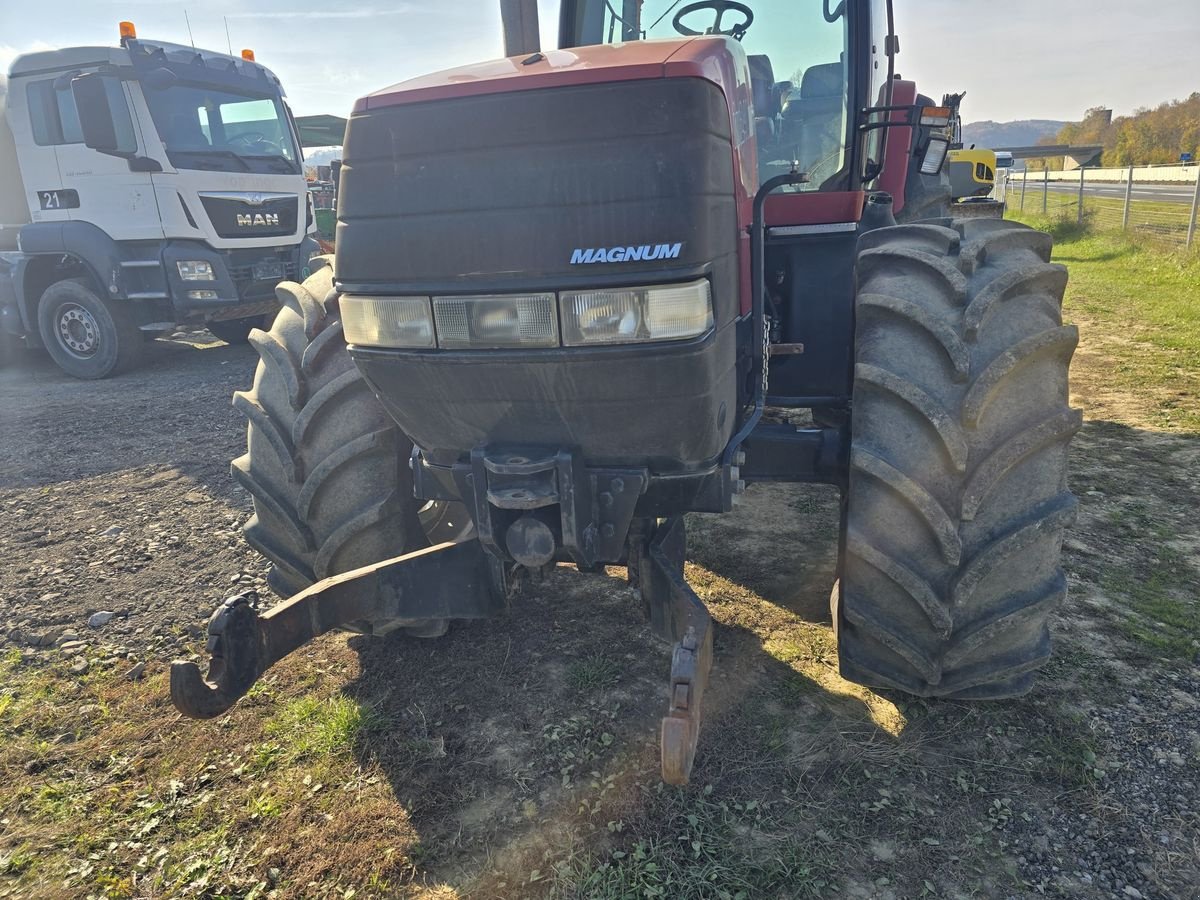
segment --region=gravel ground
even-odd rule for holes
[[[1166,565],[1173,574],[1165,595],[1195,611],[1200,497],[1194,465],[1200,435],[1163,435],[1108,423],[1088,423],[1073,450],[1082,520],[1065,547],[1073,591],[1058,631],[1059,656],[1027,700],[990,706],[897,702],[907,720],[887,782],[877,780],[888,765],[873,760],[870,785],[846,764],[828,762],[851,738],[835,717],[800,721],[788,740],[811,755],[793,789],[824,793],[809,815],[817,837],[850,834],[866,840],[861,862],[840,858],[837,895],[899,898],[921,894],[922,873],[903,872],[908,858],[930,859],[938,843],[990,848],[982,869],[964,865],[960,890],[938,880],[935,896],[1200,898],[1200,643],[1192,656],[1137,643],[1127,627],[1137,593]],[[239,537],[250,500],[228,477],[228,461],[243,451],[244,425],[229,403],[233,391],[250,384],[254,351],[196,339],[154,342],[147,365],[128,376],[97,383],[71,381],[40,357],[0,375],[0,650],[16,647],[32,661],[68,657],[75,676],[97,665],[139,679],[143,670],[194,650],[208,612],[233,591],[255,586],[265,595],[264,566]],[[828,577],[835,531],[826,522],[835,505],[828,495],[790,486],[756,492],[739,512],[696,529],[696,561],[820,626],[824,594],[787,574],[807,568],[814,583]],[[742,620],[736,612],[720,612],[717,665],[729,696],[752,695],[773,676],[766,667],[737,662],[767,646],[783,625]],[[879,795],[910,798],[920,823],[944,829],[942,839],[918,839],[899,830],[910,818],[858,820],[859,807],[887,817],[900,802],[867,801],[883,782]],[[737,728],[717,723],[705,734],[711,761]],[[747,563],[743,543],[762,546],[764,521],[776,537],[761,563]],[[780,536],[810,535],[807,558],[779,542]],[[833,709],[832,701],[801,700],[801,709]],[[876,879],[878,865],[898,874]]]

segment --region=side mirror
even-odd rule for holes
[[[115,78],[97,73],[88,73],[72,79],[71,88],[85,145],[99,152],[127,158],[136,155],[137,146],[132,134],[132,128],[119,129],[116,115],[120,113],[123,121],[128,122],[128,113],[126,109],[115,110],[110,100],[110,83],[119,91],[119,83]]]

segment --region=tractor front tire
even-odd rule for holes
[[[466,512],[457,504],[421,508],[414,497],[408,461],[412,445],[382,407],[348,355],[333,290],[333,264],[314,260],[320,266],[302,285],[285,281],[276,290],[282,306],[269,332],[254,329],[247,337],[261,358],[250,390],[234,394],[233,404],[248,418],[247,453],[232,462],[232,475],[253,497],[254,513],[243,528],[246,541],[273,564],[267,580],[274,593],[286,598],[325,578],[431,545],[421,520],[435,521],[444,531],[434,539],[454,539],[446,529],[450,517],[461,527]],[[437,637],[447,629],[444,620],[393,620],[354,624],[353,629],[380,634],[405,626],[420,636]]]
[[[1032,687],[1033,671],[1050,657],[1049,617],[1067,593],[1060,560],[1064,531],[1074,519],[1076,502],[1067,485],[1068,443],[1081,424],[1081,413],[1068,406],[1068,368],[1079,334],[1060,319],[1067,270],[1049,263],[1052,241],[1048,235],[1005,220],[982,219],[899,226],[869,233],[860,242],[849,484],[844,503],[840,571],[833,598],[841,671],[848,680],[920,695],[975,699],[1017,696]]]

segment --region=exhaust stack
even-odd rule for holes
[[[537,0],[500,0],[504,42],[504,52],[506,56],[537,53],[540,49],[540,39]]]

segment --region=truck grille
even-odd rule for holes
[[[244,195],[230,193],[226,194],[201,194],[200,199],[218,235],[224,238],[253,237],[277,237],[295,234],[299,205],[299,198],[295,195],[271,195],[254,203],[255,195],[250,193]]]

